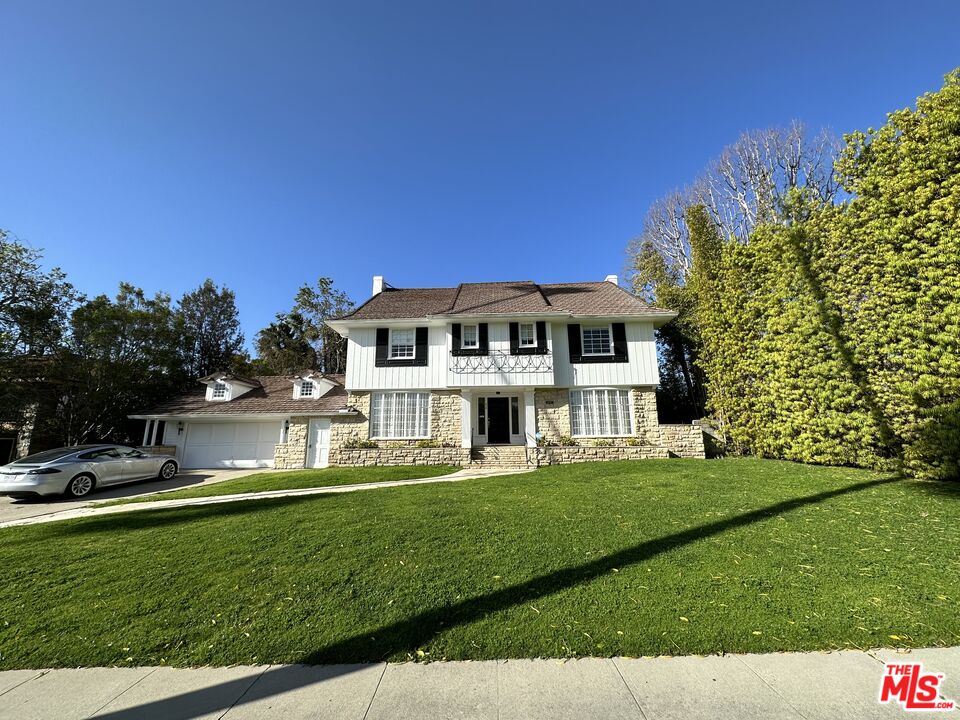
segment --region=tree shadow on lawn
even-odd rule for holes
[[[370,632],[359,633],[306,654],[301,661],[306,665],[366,662],[414,652],[428,643],[437,634],[452,627],[468,624],[496,613],[596,579],[609,573],[615,568],[622,569],[701,540],[837,497],[900,481],[899,476],[871,480],[789,500],[644,542],[584,564],[552,572],[478,597],[466,599],[448,606],[428,610]],[[217,685],[100,716],[112,720],[132,720],[136,718],[186,718],[223,708],[210,703],[223,702],[223,689],[240,681]],[[281,666],[267,670],[233,702],[233,707],[354,672],[365,666],[342,664],[319,669],[313,680],[303,665]]]

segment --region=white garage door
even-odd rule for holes
[[[280,439],[280,421],[272,422],[208,423],[190,423],[187,429],[182,466],[186,468],[252,468],[273,466],[275,446]]]

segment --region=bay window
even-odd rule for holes
[[[570,391],[570,414],[572,435],[590,437],[625,436],[632,435],[632,426],[630,408],[629,391],[617,389],[588,389]]]
[[[422,392],[379,392],[371,394],[370,425],[370,439],[420,439],[429,438],[429,409],[430,393]]]

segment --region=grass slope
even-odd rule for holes
[[[452,473],[460,469],[453,466],[379,466],[375,467],[311,469],[257,474],[207,485],[145,496],[126,498],[102,504],[110,505],[235,494],[345,485],[435,477]]]
[[[154,510],[0,531],[0,668],[94,665],[179,665],[596,655],[641,655],[960,644],[960,497],[958,487],[897,480],[862,471],[753,460],[696,461],[668,460],[549,467],[531,474],[322,497],[282,499],[170,510]]]

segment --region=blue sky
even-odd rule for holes
[[[290,304],[298,285],[329,275],[359,302],[369,295],[371,275],[383,273],[394,286],[428,286],[497,279],[597,280],[623,269],[625,246],[639,231],[649,203],[686,182],[741,131],[799,121],[843,132],[882,123],[886,112],[912,104],[918,94],[939,87],[944,74],[959,63],[960,3],[950,2],[661,3],[623,2],[282,2],[5,0],[0,7],[0,139],[0,225],[43,251],[87,295],[114,291],[120,280],[178,296],[208,277],[235,289],[247,338]]]

